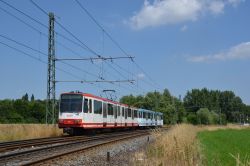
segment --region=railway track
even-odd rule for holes
[[[109,133],[96,136],[88,136],[66,137],[61,137],[37,139],[20,141],[1,143],[0,146],[0,150],[3,150],[2,154],[0,151],[0,165],[31,165],[48,161],[58,157],[85,150],[114,142],[123,140],[137,137],[149,134],[149,130],[137,130],[137,131]],[[18,151],[20,150],[9,151],[19,147],[19,148],[27,148],[28,149]],[[26,147],[30,147],[30,146],[34,148],[28,148]]]
[[[51,144],[55,143],[66,142],[75,141],[73,140],[85,138],[86,136],[73,137],[65,136],[63,136],[61,137],[42,138],[36,139],[24,140],[8,142],[4,142],[0,143],[0,153],[5,152],[12,150],[25,148],[28,147]]]

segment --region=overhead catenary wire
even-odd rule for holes
[[[48,35],[42,32],[33,26],[24,21],[8,11],[0,7],[1,10],[13,17],[21,22],[33,30],[46,37],[48,37]],[[89,75],[93,76],[94,75],[96,77],[100,77],[96,75],[80,68],[70,64],[66,62],[59,62],[65,64],[72,67],[72,68],[80,70],[88,74]],[[64,47],[64,45],[59,42],[58,43],[58,44]],[[43,53],[43,55],[47,56],[47,54]],[[17,9],[17,11],[21,11],[19,10]],[[24,12],[21,13],[24,14]],[[24,15],[27,16],[27,14]],[[36,19],[31,19],[34,20]],[[35,21],[38,22],[40,21]],[[29,18],[31,18],[30,16]],[[62,36],[64,36],[63,34]],[[3,0],[0,0],[1,1]]]
[[[0,41],[0,44],[5,46],[9,48],[27,56],[30,58],[35,60],[46,65],[48,64],[47,62],[35,56],[23,51],[19,49],[9,45],[10,44],[3,43],[5,42]],[[87,83],[93,86],[94,86],[99,89],[103,89],[103,87],[101,88],[94,84],[95,81],[91,82],[86,80],[82,78],[77,75],[73,74],[72,73],[65,70],[61,68],[57,67],[56,68],[57,70],[66,74],[72,77],[73,78],[78,79],[84,81],[86,82],[84,83]],[[29,49],[32,49],[34,51],[36,50],[32,48]],[[98,83],[98,82],[99,81],[95,82]],[[122,95],[122,93],[119,94]],[[60,82],[59,80],[58,82]]]
[[[50,28],[47,25],[32,17],[26,13],[15,7],[9,3],[5,2],[4,0],[0,0],[0,2],[1,2],[18,12],[28,18],[37,23],[43,27],[47,29]],[[57,35],[72,43],[74,43],[74,44],[79,46],[80,47],[81,47],[86,50],[87,48],[84,47],[78,43],[70,39],[64,35],[56,31],[55,30],[56,35]],[[2,8],[1,9],[10,15],[14,17],[25,24],[31,28],[36,31],[40,31],[36,28],[35,28],[29,24],[25,22],[21,19],[17,17],[13,14],[12,14],[6,10]],[[48,15],[47,12],[46,15]],[[33,0],[32,2],[34,3]],[[46,33],[45,35],[47,36]],[[43,12],[45,12],[44,10]]]
[[[77,37],[69,30],[60,23],[59,22],[55,20],[56,24],[57,24],[64,30],[69,34],[76,40],[84,46],[92,53],[98,57],[103,57],[95,51],[89,47],[88,48],[87,44],[83,42]],[[31,0],[30,0],[32,3],[33,4],[46,15],[48,15],[48,13],[33,1]],[[105,61],[104,62],[108,64],[110,68],[111,68],[119,74],[119,76],[125,77],[125,76],[111,65]],[[131,58],[133,57],[128,57]]]
[[[80,7],[93,21],[109,38],[121,51],[125,55],[129,57],[131,57],[131,55],[129,55],[113,37],[107,32],[104,28],[86,8],[77,0],[74,1],[80,6]],[[140,70],[145,74],[154,85],[152,86],[154,86],[158,89],[159,88],[160,90],[160,88],[159,84],[154,81],[150,76],[150,75],[145,72],[146,71],[141,68],[143,67],[139,67],[141,66],[133,60],[131,59]]]
[[[63,72],[73,77],[74,78],[82,80],[82,82],[88,83],[91,84],[96,87],[100,89],[103,89],[103,87],[101,88],[93,84],[93,83],[97,83],[106,82],[104,81],[106,80],[98,80],[92,81],[88,81],[67,71],[57,67],[55,68],[62,72]],[[47,54],[33,48],[29,46],[24,44],[4,35],[0,34],[0,38],[1,37],[8,40],[13,42],[19,45],[29,49],[42,55],[47,57]],[[38,58],[18,49],[11,46],[7,44],[1,42],[1,44],[6,46],[14,50],[22,53],[30,57],[31,58],[41,62],[45,64],[47,64],[48,63],[44,61],[39,58]],[[71,67],[79,70],[82,71],[81,69],[75,66],[68,64],[66,64],[71,66]],[[114,83],[118,81],[116,81],[106,81],[108,83]],[[58,82],[63,82],[61,81],[55,81]],[[123,87],[122,87],[120,88],[127,89]],[[118,85],[116,85],[114,84],[114,85],[118,87]],[[84,70],[83,72],[85,72]],[[121,80],[120,82],[122,82]]]
[[[1,37],[8,40],[13,42],[17,44],[22,46],[31,50],[47,57],[47,54],[44,53],[29,46],[15,40],[8,37],[4,35],[0,34],[0,38]],[[108,82],[112,83],[119,82],[125,82],[125,80],[119,80],[115,81],[103,80],[98,80],[92,81],[82,80],[87,83],[90,82],[97,82],[95,83],[102,82]],[[78,69],[80,69],[76,67],[72,65],[72,66],[70,65],[71,64],[63,63],[69,65],[72,67]],[[83,71],[86,72],[91,75],[92,75],[92,73],[88,73],[87,71]],[[94,75],[97,79],[99,77],[95,75]],[[135,81],[133,80],[126,80],[127,81]],[[22,50],[18,50],[19,52]],[[13,47],[10,48],[14,49]],[[59,82],[58,80],[57,82]],[[70,82],[69,80],[68,82]]]
[[[0,45],[1,44],[9,48],[11,48],[11,49],[23,54],[29,57],[42,63],[47,65],[47,62],[42,60],[42,59],[39,58],[34,56],[19,49],[11,46],[8,44],[4,43],[0,41]],[[59,71],[66,73],[71,76],[75,78],[79,78],[79,77],[71,73],[60,68],[56,67]]]
[[[39,24],[45,28],[48,27],[48,26],[33,18],[27,14],[16,8],[14,6],[9,4],[8,7],[10,7],[22,14],[32,20]],[[34,30],[38,32],[44,36],[48,36],[46,34],[40,31],[36,28],[35,28],[21,19],[12,14],[6,10],[3,10],[10,15],[11,15],[20,21]],[[72,40],[61,34],[56,32],[57,35],[60,36],[65,39],[85,49],[87,49],[81,45],[85,45],[83,44],[85,43],[79,44],[76,42],[75,42]],[[2,3],[3,1],[6,5],[7,4],[9,3],[7,3],[5,1],[1,0]],[[123,75],[119,72],[116,72],[120,75]],[[64,45],[60,44],[58,44],[62,46]],[[114,67],[110,67],[113,68],[114,70]],[[94,53],[93,50],[92,52]],[[74,68],[76,68],[75,66]]]
[[[76,40],[84,46],[89,51],[95,55],[100,58],[105,58],[103,57],[95,51],[88,46],[87,45],[87,44],[83,42],[70,31],[60,23],[59,22],[55,20],[56,23],[64,30],[68,33]],[[47,12],[43,9],[37,4],[32,0],[30,0],[33,5],[34,5],[41,11],[46,15],[48,16],[48,12]],[[117,70],[111,65],[108,62],[109,67],[113,69],[115,71],[121,76],[124,78],[125,77],[122,73]],[[132,59],[134,58],[132,57],[128,57]],[[106,61],[105,63],[107,63]]]
[[[109,38],[125,55],[126,53],[126,56],[130,57],[132,57],[128,55],[125,51],[119,44],[118,41],[117,43],[115,39],[114,41],[114,39],[100,24],[92,15],[78,0],[75,0],[75,2],[79,5],[81,9],[85,11],[87,14],[95,23]],[[132,58],[131,60],[133,61]]]

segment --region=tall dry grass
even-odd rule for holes
[[[249,156],[247,156],[243,157],[238,154],[236,155],[234,155],[230,153],[230,155],[233,159],[234,158],[236,164],[234,165],[239,166],[250,166],[250,160]]]
[[[166,132],[162,132],[154,131],[153,134],[155,141],[153,144],[149,144],[147,148],[139,152],[136,152],[132,159],[131,163],[135,165],[166,166],[181,166],[206,165],[206,159],[204,155],[203,157],[202,150],[202,146],[199,142],[197,135],[198,132],[206,130],[210,131],[228,129],[242,129],[249,128],[249,126],[245,126],[230,124],[223,126],[214,125],[206,126],[195,126],[188,124],[183,124],[179,125],[172,126],[170,130]],[[242,166],[249,165],[250,161],[249,162],[249,157],[245,157],[242,160],[242,156],[232,156],[235,160],[238,166]]]
[[[36,124],[35,124],[0,124],[0,141],[9,141],[16,140],[29,139],[36,138],[49,137],[58,136],[62,135],[63,131],[57,127],[57,125]]]
[[[203,131],[204,130],[213,131],[223,129],[221,130],[226,129],[234,129],[239,130],[243,129],[250,128],[250,126],[246,126],[235,124],[229,124],[225,125],[206,125],[202,126]]]
[[[199,143],[196,137],[197,132],[201,130],[200,128],[192,125],[184,124],[180,124],[182,125],[177,125],[172,127],[167,133],[158,132],[154,132],[154,136],[156,141],[151,145],[144,151],[136,153],[133,159],[133,163],[136,165],[158,165],[156,166],[163,165],[179,165],[183,166],[196,165],[202,165],[202,156],[201,156]]]

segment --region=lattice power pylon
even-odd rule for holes
[[[49,13],[49,25],[48,44],[48,62],[47,81],[47,91],[46,110],[46,124],[54,124],[55,122],[55,109],[56,105],[55,94],[55,41],[54,22],[55,20],[54,15],[53,13]]]

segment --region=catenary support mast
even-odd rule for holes
[[[54,22],[55,20],[54,15],[53,13],[49,13],[49,25],[48,44],[48,62],[47,81],[47,91],[46,110],[46,124],[54,124],[55,122],[55,107],[56,103],[55,96],[55,41]]]

